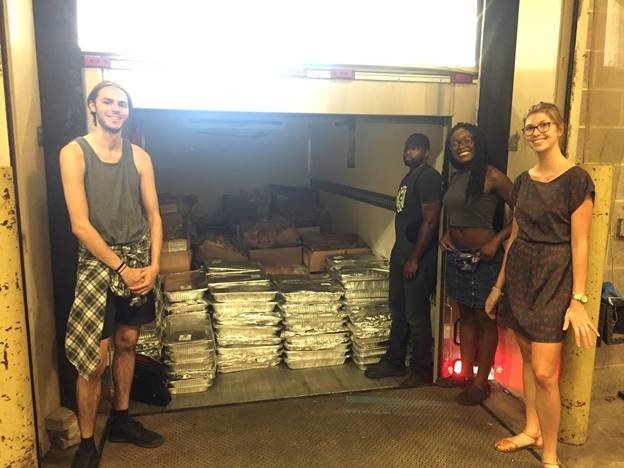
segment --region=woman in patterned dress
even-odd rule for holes
[[[526,423],[523,431],[515,436],[499,440],[494,447],[499,452],[512,452],[529,447],[543,447],[543,467],[558,466],[557,441],[560,418],[560,396],[558,380],[558,368],[564,333],[571,325],[577,346],[588,347],[593,345],[597,333],[584,307],[587,266],[588,237],[593,207],[594,185],[588,174],[565,157],[561,150],[559,141],[565,129],[559,109],[553,104],[540,102],[530,108],[524,121],[523,133],[528,144],[535,152],[539,163],[516,178],[511,195],[515,206],[511,235],[508,242],[501,272],[486,302],[486,311],[492,312],[498,300],[502,299],[501,317],[504,324],[513,330],[522,355]]]

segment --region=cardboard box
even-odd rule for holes
[[[163,238],[168,240],[173,239],[178,239],[187,237],[187,232],[186,219],[182,214],[178,213],[173,213],[169,214],[165,214],[161,216],[162,220],[163,228]]]
[[[179,238],[177,239],[163,240],[162,252],[174,252],[190,250],[190,240],[187,238]]]
[[[192,251],[187,249],[186,251],[166,252],[161,252],[160,261],[160,274],[164,274],[189,271],[191,269]]]
[[[304,263],[308,268],[311,274],[312,273],[322,272],[326,270],[326,258],[332,255],[345,254],[359,255],[369,253],[370,249],[367,247],[354,247],[334,249],[318,249],[306,246],[303,253]]]
[[[218,243],[206,239],[199,247],[199,255],[204,262],[215,259],[238,261],[243,261],[248,258],[238,251],[225,247]]]
[[[207,278],[205,272],[198,270],[194,270],[192,271],[188,271],[177,273],[171,273],[164,276],[164,286],[163,288],[164,292],[186,291],[196,289],[207,288]]]
[[[250,260],[259,262],[267,266],[277,266],[298,265],[302,264],[302,246],[297,246],[295,247],[287,247],[263,249],[257,249],[249,250],[249,258]]]

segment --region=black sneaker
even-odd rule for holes
[[[364,373],[365,377],[372,379],[378,379],[388,377],[400,377],[405,376],[407,372],[405,367],[401,367],[393,365],[385,361],[382,361],[378,363],[367,367]]]
[[[113,443],[126,442],[145,448],[154,448],[158,447],[164,443],[164,438],[159,434],[144,428],[141,423],[128,416],[122,419],[112,421],[108,436],[108,440]]]
[[[97,468],[99,459],[98,453],[95,448],[79,446],[75,453],[71,466],[71,468]]]

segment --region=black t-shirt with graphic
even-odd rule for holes
[[[391,255],[391,261],[401,265],[405,264],[410,255],[417,237],[422,221],[422,205],[441,201],[441,176],[436,170],[427,164],[423,164],[411,170],[401,181],[396,199],[395,232],[395,242]],[[427,248],[436,248],[437,240],[436,236],[432,236],[430,244]]]

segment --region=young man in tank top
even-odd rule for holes
[[[372,379],[406,375],[405,363],[408,341],[412,342],[412,354],[410,362],[410,376],[402,383],[401,387],[413,387],[431,383],[433,370],[431,325],[430,318],[430,297],[435,287],[437,255],[437,233],[440,217],[441,175],[426,163],[430,147],[429,139],[425,135],[417,133],[409,136],[405,142],[403,160],[409,171],[400,184],[396,200],[395,232],[396,236],[390,259],[389,303],[392,316],[392,322],[389,348],[381,362],[366,368],[365,376]]]
[[[109,435],[110,442],[128,442],[143,447],[157,447],[165,441],[160,435],[146,429],[128,415],[129,395],[134,372],[135,350],[141,325],[154,320],[154,300],[152,291],[159,271],[159,257],[162,244],[162,229],[153,169],[149,155],[141,148],[122,138],[122,129],[132,110],[130,97],[118,84],[101,81],[89,94],[87,102],[95,127],[90,133],[67,144],[60,152],[60,165],[63,188],[72,230],[79,242],[79,256],[75,299],[68,320],[65,344],[67,357],[78,371],[76,390],[78,417],[82,439],[71,467],[96,467],[99,460],[93,437],[97,410],[101,393],[101,379],[107,364],[107,353],[111,340],[115,349],[113,362],[114,396]]]

